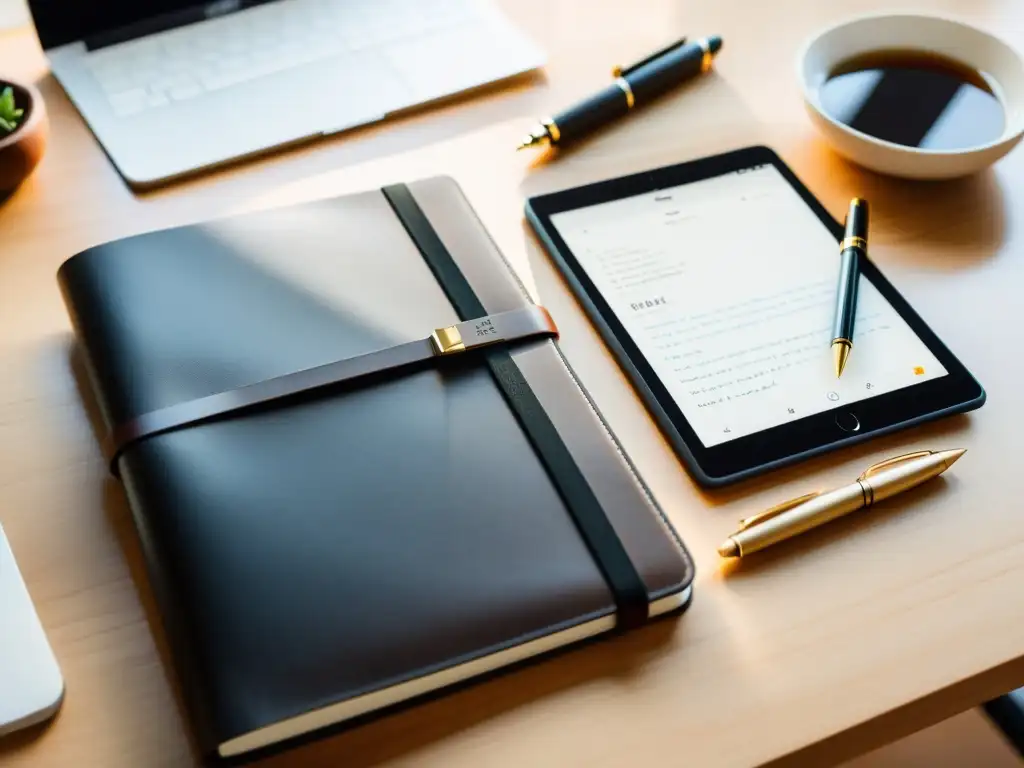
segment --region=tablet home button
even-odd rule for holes
[[[835,420],[837,426],[844,431],[852,433],[859,431],[860,427],[859,421],[853,413],[847,412],[841,412],[836,415]]]

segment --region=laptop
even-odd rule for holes
[[[379,121],[399,111],[534,70],[543,64],[543,53],[488,0],[217,0],[203,6],[184,0],[28,0],[35,27],[54,74],[127,182],[137,189],[273,149]]]
[[[0,736],[43,722],[53,716],[60,707],[64,693],[64,682],[57,662],[1,527],[0,528]]]

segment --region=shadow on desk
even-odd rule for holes
[[[1024,689],[1020,689],[989,701],[983,705],[983,710],[987,716],[1002,733],[1024,762]]]
[[[887,235],[886,240],[879,240],[875,261],[884,269],[887,262],[930,271],[950,272],[973,266],[996,255],[1005,238],[1007,216],[1004,198],[996,168],[962,178],[937,181],[918,181],[885,176],[860,167],[842,158],[817,136],[786,148],[784,158],[811,189],[837,187],[853,190],[870,201],[873,218]],[[935,246],[931,251],[919,247],[904,249],[897,255],[889,255],[887,245],[900,245],[907,242]],[[828,200],[827,204],[839,220],[845,211],[846,201]]]
[[[931,694],[911,705],[897,709],[887,717],[874,718],[861,725],[854,736],[851,730],[829,738],[777,760],[764,764],[761,768],[807,768],[811,766],[835,765],[863,754],[866,745],[872,749],[891,743],[907,735],[907,730],[893,730],[893,724],[900,720],[892,714],[902,715],[913,705],[920,714],[914,719],[920,724],[910,732],[916,732],[935,723],[943,721],[974,707],[976,703],[994,695],[993,686],[999,686],[998,681],[1010,678],[1024,679],[1024,662],[1018,660],[1001,665],[970,681],[958,683]],[[982,705],[991,719],[990,704]],[[999,696],[995,701],[1006,700]],[[1014,745],[1020,752],[1020,745]]]
[[[899,496],[871,506],[870,514],[852,514],[746,557],[723,560],[714,577],[728,580],[731,585],[740,587],[747,578],[762,580],[766,574],[778,568],[791,568],[801,559],[813,555],[816,550],[832,546],[843,539],[854,537],[868,529],[886,525],[886,521],[896,516],[902,519],[922,518],[928,514],[931,501],[944,494],[954,492],[958,482],[956,478],[942,476],[922,486]]]
[[[4,764],[7,758],[16,756],[19,752],[31,750],[38,740],[44,738],[47,732],[54,727],[58,727],[60,716],[59,711],[57,716],[51,720],[25,729],[6,736],[0,741],[0,765]]]

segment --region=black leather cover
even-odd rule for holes
[[[616,611],[611,593],[550,479],[487,370],[467,356],[432,368],[158,436],[134,444],[117,460],[191,714],[204,751],[272,723],[428,674]],[[90,249],[64,263],[58,276],[107,428],[154,409],[415,339],[459,320],[380,190],[311,204],[129,238]],[[686,589],[692,578],[691,561],[550,340],[514,348],[513,357],[593,488],[653,600]],[[529,301],[453,181],[439,177],[410,184],[411,192],[490,313],[506,311]]]

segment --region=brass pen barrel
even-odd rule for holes
[[[865,493],[858,481],[851,484],[817,496],[782,514],[732,534],[729,538],[737,544],[739,557],[747,555],[805,532],[839,517],[860,509],[867,504]]]
[[[965,449],[934,451],[921,451],[887,460],[872,466],[854,482],[835,490],[817,495],[811,494],[785,503],[743,521],[739,530],[731,535],[719,548],[719,554],[725,557],[742,557],[815,528],[850,513],[897,495],[940,475],[965,453]]]
[[[862,485],[868,498],[867,503],[872,504],[880,502],[917,486],[941,474],[966,452],[964,448],[928,453],[909,460],[903,461],[865,475],[859,481]]]

